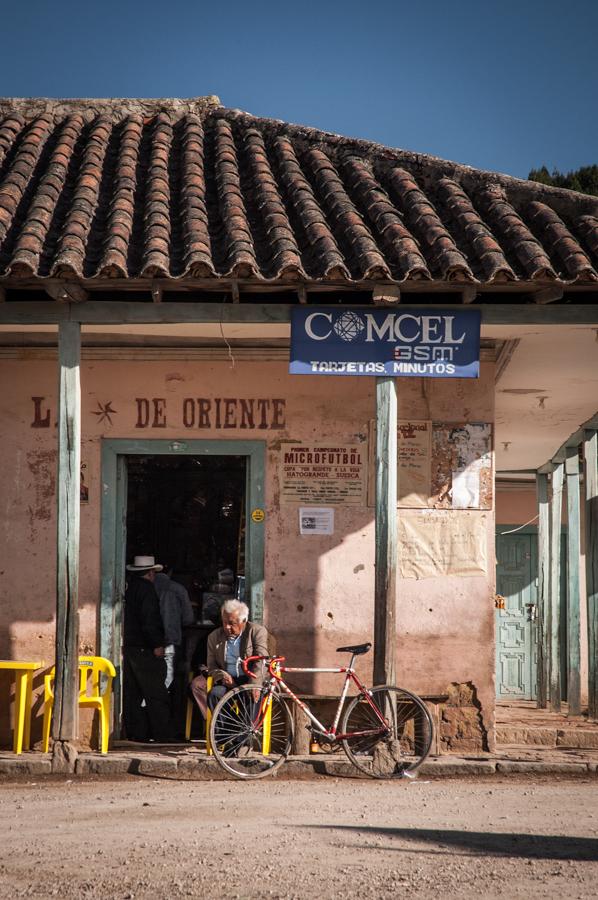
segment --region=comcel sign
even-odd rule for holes
[[[399,310],[319,307],[298,307],[292,311],[290,373],[296,374],[339,375],[387,375],[421,377],[479,377],[480,310],[403,309]]]

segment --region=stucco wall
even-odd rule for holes
[[[96,649],[96,617],[100,580],[100,447],[102,438],[255,439],[267,441],[265,621],[277,639],[278,650],[296,665],[333,664],[337,645],[371,638],[373,621],[374,547],[373,509],[366,507],[336,507],[335,534],[329,537],[299,537],[297,504],[279,505],[278,462],[281,439],[365,443],[375,408],[374,379],[289,377],[284,363],[182,361],[165,359],[160,361],[84,361],[82,365],[82,453],[90,500],[81,508],[81,650]],[[0,580],[4,603],[0,626],[0,657],[53,658],[55,553],[56,363],[51,360],[3,360],[0,364],[0,380],[11,389],[3,392],[0,409],[4,438],[3,465],[0,472],[1,522],[4,549]],[[471,682],[481,704],[486,728],[492,727],[494,698],[494,524],[491,512],[487,517],[488,574],[482,577],[399,580],[397,609],[398,682],[419,692],[445,693],[451,683]],[[399,386],[399,417],[444,421],[493,421],[493,364],[483,362],[480,380],[402,380]],[[197,397],[285,399],[285,427],[216,429],[213,416],[210,428],[183,427],[183,399]],[[152,413],[148,427],[140,429],[138,398],[149,399]],[[331,694],[335,688],[327,676],[311,687]],[[365,676],[370,676],[371,655],[360,659]],[[163,400],[153,428],[153,397]],[[4,712],[1,739],[7,741],[7,719]],[[100,413],[111,404],[111,423]]]

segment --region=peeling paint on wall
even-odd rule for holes
[[[26,453],[27,466],[33,478],[34,494],[33,503],[28,506],[29,520],[32,538],[35,534],[35,522],[48,522],[54,514],[56,481],[57,452],[54,450],[31,450]]]

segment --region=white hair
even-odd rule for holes
[[[249,612],[249,608],[246,603],[235,599],[231,599],[224,602],[221,609],[221,614],[225,613],[229,615],[233,614],[237,614],[240,621],[245,622],[248,620]]]

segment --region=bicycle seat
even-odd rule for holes
[[[361,655],[366,653],[370,650],[371,646],[371,641],[367,643],[337,648],[336,652],[349,652],[356,655]]]

